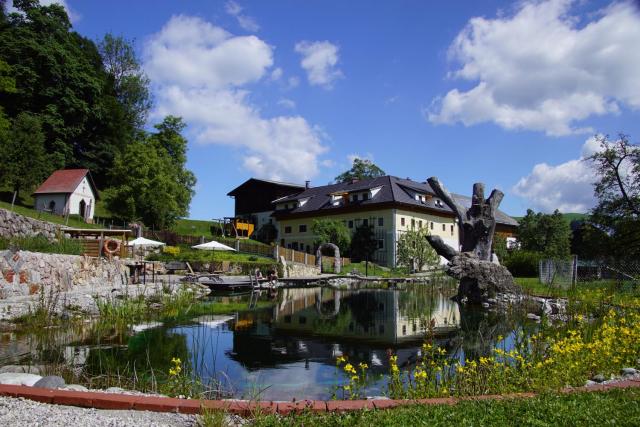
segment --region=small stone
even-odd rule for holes
[[[596,382],[591,380],[587,380],[585,384],[586,388],[587,387],[593,386],[599,384]]]
[[[52,389],[57,389],[65,386],[65,381],[62,377],[58,376],[45,376],[34,384],[33,387]]]
[[[483,308],[489,308],[490,306],[491,305],[487,302],[483,302],[482,305]]]
[[[527,318],[535,321],[538,322],[541,320],[541,317],[533,313],[528,313],[527,316]]]
[[[39,375],[27,373],[2,373],[0,376],[0,384],[32,386],[43,378]]]
[[[110,393],[125,393],[126,391],[125,389],[118,387],[110,387],[105,390],[105,392]]]
[[[592,376],[592,381],[593,381],[597,383],[601,383],[605,381],[606,379],[603,374],[598,374],[593,377]]]
[[[638,374],[638,370],[634,368],[628,367],[626,367],[621,369],[621,374],[624,376],[632,376]]]
[[[81,392],[85,392],[89,389],[81,385],[75,384],[69,384],[62,387],[60,388],[63,390],[74,391]]]

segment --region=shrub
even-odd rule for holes
[[[538,270],[539,262],[543,255],[541,253],[522,250],[517,250],[508,253],[508,254],[503,261],[503,263],[512,274],[514,277],[536,277],[538,274]]]

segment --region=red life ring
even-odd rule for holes
[[[120,241],[116,240],[108,239],[104,241],[103,247],[103,251],[109,255],[113,255],[120,252]]]

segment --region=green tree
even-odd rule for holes
[[[118,100],[123,107],[126,117],[126,121],[136,128],[142,128],[146,121],[148,113],[152,106],[152,102],[149,87],[150,81],[142,69],[134,48],[134,41],[128,40],[121,36],[115,36],[108,32],[101,41],[98,46],[106,71],[113,82],[114,91]]]
[[[142,138],[126,147],[124,153],[117,155],[114,163],[112,179],[114,186],[106,191],[104,196],[108,209],[114,214],[126,220],[141,220],[148,226],[165,229],[174,224],[176,219],[187,215],[196,180],[192,173],[185,168],[185,162],[176,162],[175,157],[171,156],[162,143],[163,137],[160,132]],[[185,153],[187,141],[179,134],[173,136],[175,145],[184,144],[182,149]]]
[[[20,113],[13,122],[9,136],[5,142],[0,157],[2,165],[2,181],[11,186],[12,190],[16,192],[18,197],[22,189],[31,189],[42,182],[45,177],[51,172],[48,166],[48,161],[44,146],[44,137],[40,120],[37,116],[27,113]]]
[[[529,209],[520,222],[517,233],[517,238],[520,244],[521,250],[537,252],[544,254],[547,258],[560,259],[569,257],[570,253],[570,243],[571,231],[569,225],[564,219],[561,213],[557,210],[552,214],[536,213]]]
[[[354,158],[352,168],[337,176],[334,180],[339,183],[349,182],[353,180],[361,180],[383,176],[385,175],[385,172],[371,161],[366,159]]]
[[[14,0],[13,5],[21,12],[11,14],[0,22],[0,58],[11,66],[16,86],[16,93],[0,93],[0,103],[9,117],[14,118],[21,112],[30,112],[40,117],[45,138],[45,146],[53,167],[88,167],[91,171],[99,187],[108,184],[105,179],[117,153],[121,153],[125,145],[132,140],[132,126],[127,123],[126,111],[118,99],[113,80],[105,70],[102,59],[94,42],[74,32],[64,8],[58,4],[44,6],[33,0]]]
[[[0,94],[7,93],[15,93],[15,80],[12,75],[11,67],[5,62],[0,59]],[[5,152],[8,150],[9,134],[11,124],[4,112],[4,110],[0,104],[0,151]],[[0,178],[3,174],[4,164],[0,164]],[[2,159],[2,153],[0,153],[0,159]]]
[[[358,262],[366,260],[371,260],[373,254],[377,248],[378,243],[374,233],[373,226],[363,224],[357,227],[351,239],[350,252],[350,256],[354,261]]]
[[[324,243],[332,243],[338,246],[342,254],[346,253],[349,248],[351,241],[351,235],[345,224],[341,221],[329,219],[322,219],[318,220],[314,220],[311,228],[314,235],[315,235],[314,244],[318,246]]]
[[[426,266],[433,267],[439,264],[440,258],[425,238],[429,235],[428,228],[421,228],[408,230],[399,237],[397,245],[397,263],[402,266],[408,267],[412,271],[420,271]]]
[[[628,135],[620,134],[616,141],[612,141],[606,136],[595,136],[600,144],[600,150],[588,158],[595,168],[598,179],[594,185],[594,190],[598,203],[592,211],[588,221],[592,227],[589,231],[591,235],[599,239],[598,248],[603,257],[612,257],[622,259],[640,259],[640,145],[630,143]]]

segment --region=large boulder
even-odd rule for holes
[[[457,254],[451,258],[449,263],[445,268],[446,273],[460,281],[458,292],[458,301],[476,304],[484,302],[500,293],[520,293],[520,288],[514,283],[512,274],[503,266],[490,261],[480,260],[474,253],[466,252],[462,252]]]

